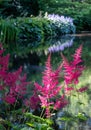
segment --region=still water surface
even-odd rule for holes
[[[91,64],[91,34],[81,34],[77,35],[70,35],[58,37],[57,39],[50,39],[46,41],[46,39],[43,44],[38,43],[37,46],[31,47],[30,48],[30,53],[29,53],[27,58],[17,59],[16,58],[16,63],[20,63],[18,65],[18,66],[23,65],[26,70],[28,69],[28,73],[29,71],[31,72],[35,72],[35,74],[38,70],[38,72],[42,70],[43,70],[45,63],[45,62],[47,58],[49,53],[53,54],[52,55],[52,64],[54,67],[58,65],[61,61],[61,55],[60,57],[61,51],[69,60],[71,57],[73,53],[74,55],[75,50],[81,45],[79,44],[83,44],[83,50],[82,57],[84,61],[84,64],[88,66],[90,66]],[[18,62],[17,61],[18,60]]]
[[[38,46],[31,47],[31,49],[30,53],[26,59],[22,59],[22,62],[18,62],[20,67],[21,63],[22,64],[24,69],[24,73],[25,71],[29,77],[29,79],[35,82],[36,81],[41,83],[41,79],[42,75],[41,73],[44,69],[45,65],[45,62],[47,58],[49,53],[53,54],[52,55],[52,64],[53,68],[55,68],[60,64],[61,60],[61,51],[70,61],[71,59],[72,54],[74,54],[75,50],[82,44],[83,44],[83,48],[82,57],[84,61],[84,65],[85,65],[87,69],[81,80],[82,83],[79,85],[85,85],[90,84],[89,86],[91,87],[91,77],[89,74],[91,71],[90,67],[91,65],[91,34],[78,34],[76,35],[70,35],[58,37],[57,39],[50,39],[46,41],[46,39],[43,44],[44,45],[38,44],[36,45]],[[77,97],[76,99],[75,97],[72,97],[72,104],[67,108],[65,110],[73,113],[74,114],[78,113],[79,112],[83,112],[91,117],[91,99],[90,97],[91,93],[85,93],[85,94],[81,96],[80,94],[79,98],[81,99],[78,101],[82,103],[79,108]],[[88,127],[91,127],[91,119],[89,123],[89,125],[87,121],[87,123],[83,124],[83,128],[81,125],[82,130],[87,130],[91,129]],[[81,130],[79,127],[80,126],[75,125],[77,126],[73,127],[75,126],[67,128],[67,130]],[[19,61],[21,61],[20,58]],[[91,90],[91,88],[89,89]]]

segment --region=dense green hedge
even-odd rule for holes
[[[1,42],[10,44],[11,43],[25,43],[23,44],[29,43],[34,40],[35,42],[35,40],[39,41],[43,40],[47,35],[47,37],[52,35],[53,31],[52,32],[51,22],[46,19],[42,18],[39,18],[35,17],[37,18],[19,18],[15,19],[1,20],[0,23],[0,38]]]
[[[14,18],[19,17],[29,17],[31,15],[37,16],[39,12],[39,6],[37,0],[0,0],[0,17],[5,18],[10,17]]]
[[[43,3],[43,0],[38,0],[41,1],[40,6],[41,4],[40,8],[41,7],[41,11],[42,9],[44,13],[46,10],[49,14],[53,14],[52,13],[66,16],[70,16],[70,17],[74,18],[74,23],[77,27],[77,31],[88,30],[90,30],[91,32],[91,1],[89,0],[84,0],[84,2],[77,2],[77,0],[73,0],[76,2],[72,2],[71,0],[65,1],[67,0],[57,0],[57,1],[55,0],[51,1],[53,0],[49,0],[49,2],[45,2],[44,3],[46,3],[46,6],[41,6],[44,4]]]
[[[6,52],[11,54],[11,56],[15,55],[16,54],[19,56],[24,56],[28,54],[31,50],[32,48],[36,48],[37,47],[41,44],[41,46],[43,46],[47,43],[43,42],[49,38],[51,38],[50,39],[57,36],[57,35],[61,35],[69,33],[74,33],[74,32],[71,27],[71,26],[74,27],[74,24],[70,25],[70,23],[64,24],[66,23],[60,23],[60,20],[58,25],[58,21],[55,23],[47,18],[39,17],[28,17],[26,18],[22,18],[10,19],[4,20],[6,19],[1,19],[0,22],[0,42],[2,42],[5,48],[7,48]],[[56,19],[56,14],[55,17]],[[59,17],[60,19],[60,16]],[[65,17],[64,18],[65,20]],[[61,26],[58,26],[59,25]]]
[[[10,53],[11,55],[11,59],[16,55],[21,57],[25,56],[24,57],[29,53],[30,53],[32,48],[34,48],[38,47],[41,42],[41,46],[42,46],[46,43],[44,43],[45,38],[51,37],[53,35],[54,37],[54,34],[51,26],[52,26],[51,22],[49,20],[42,18],[37,17],[33,18],[32,16],[32,18],[28,17],[30,18],[25,18],[9,19],[6,20],[2,19],[0,21],[0,42],[2,42],[4,47],[6,48],[6,53]]]
[[[64,17],[61,18],[60,16],[56,15],[55,14],[55,19],[56,21],[58,17],[60,20],[59,22],[59,20],[55,22],[52,21],[54,20],[49,19],[46,17],[47,18],[37,17],[30,17],[24,18],[8,19],[7,20],[1,19],[0,22],[0,41],[3,43],[10,44],[14,43],[12,44],[22,44],[26,46],[28,46],[34,42],[35,44],[36,40],[38,42],[42,42],[46,39],[45,38],[51,37],[55,37],[56,35],[60,35],[70,33],[74,33],[74,31],[72,29],[74,26],[72,21],[71,23],[69,19],[72,19],[70,18],[68,18],[69,22],[67,24],[67,16],[66,18]],[[64,19],[62,22],[61,19],[64,18]]]
[[[0,0],[0,17],[3,18],[9,18],[26,17],[30,17],[28,16],[32,15],[36,16],[39,15],[39,12],[42,12],[42,15],[44,15],[46,11],[47,12],[50,14],[57,14],[67,16],[74,18],[74,23],[77,27],[77,31],[88,30],[90,30],[91,32],[91,0],[47,0],[15,0]]]

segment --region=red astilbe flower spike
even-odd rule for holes
[[[82,87],[78,89],[77,88],[77,92],[86,92],[84,91],[88,90],[88,86],[84,86],[86,87]]]
[[[35,110],[36,109],[37,109],[40,102],[40,100],[39,96],[35,93],[31,96],[30,101],[30,107]]]
[[[80,45],[80,47],[76,50],[74,56],[73,54],[73,58],[74,58],[72,63],[73,65],[77,65],[82,62],[81,53],[82,55],[82,45]]]
[[[74,87],[70,86],[68,86],[65,82],[64,91],[66,95],[70,95],[71,93],[74,89]]]
[[[72,67],[66,58],[62,53],[61,55],[63,60],[64,74],[64,79],[66,84],[68,84],[72,83],[72,82],[73,68]]]
[[[3,100],[9,104],[13,104],[12,105],[16,102],[16,100],[15,96],[11,94],[7,94],[7,96],[6,94]]]
[[[49,55],[45,65],[45,71],[44,69],[42,80],[43,86],[39,85],[38,83],[34,83],[35,87],[34,92],[39,95],[40,102],[42,107],[45,107],[46,110],[44,111],[47,113],[45,113],[47,117],[51,116],[47,114],[50,113],[50,108],[51,104],[53,106],[55,102],[52,100],[57,96],[58,96],[59,93],[62,87],[60,85],[59,87],[59,82],[60,72],[62,68],[62,63],[58,68],[58,69],[54,71],[52,70],[51,61],[51,55]]]
[[[65,83],[68,84],[72,84],[72,83],[76,84],[80,81],[77,79],[81,76],[82,72],[84,69],[83,65],[81,65],[79,64],[83,61],[81,59],[82,45],[75,51],[74,57],[73,55],[74,58],[72,62],[68,62],[66,58],[64,58],[66,57],[62,55],[63,60],[63,64],[65,71],[64,69],[64,73]]]
[[[48,58],[45,65],[45,69],[43,73],[43,76],[42,81],[44,85],[48,85],[49,82],[49,85],[52,80],[52,73],[51,60],[51,53],[48,57]]]
[[[58,68],[56,71],[53,71],[51,65],[50,61],[51,63],[51,56],[50,54],[47,60],[45,67],[46,65],[46,67],[43,73],[43,76],[42,81],[44,85],[43,89],[45,90],[43,91],[47,91],[48,95],[49,94],[52,92],[50,91],[55,89],[56,91],[56,88],[59,83],[59,81],[58,81],[60,76],[59,75],[62,68],[62,65],[59,67]]]
[[[67,105],[68,104],[68,100],[66,99],[64,95],[60,98],[61,99],[56,100],[56,102],[54,106],[54,108],[55,110],[60,109],[61,109]]]
[[[21,99],[26,93],[26,88],[29,83],[30,85],[30,82],[26,82],[26,75],[22,76],[22,67],[20,67],[17,71],[13,72],[9,72],[8,70],[9,58],[9,54],[5,56],[3,56],[3,53],[4,51],[1,44],[0,47],[0,90],[2,93],[2,97],[1,97],[3,101],[9,104],[13,104],[18,100],[16,99]]]
[[[46,69],[44,71],[42,80],[44,85],[43,90],[44,94],[42,95],[46,96],[46,94],[48,98],[51,98],[56,96],[59,92],[61,88],[62,87],[58,86],[59,82],[60,81],[58,81],[60,76],[59,75],[62,68],[62,66],[61,66],[55,71],[52,70],[51,61],[51,55],[49,55],[49,56],[46,63]]]
[[[38,89],[38,92],[42,92],[42,88],[43,90],[42,86],[35,82],[34,84],[35,88],[34,90],[36,93]]]

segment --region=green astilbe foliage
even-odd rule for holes
[[[28,121],[27,120],[26,125],[37,130],[46,130],[46,129],[50,130],[54,130],[51,126],[53,123],[54,122],[50,119],[45,119],[38,116],[34,115],[31,113],[25,113],[25,117],[26,117]]]

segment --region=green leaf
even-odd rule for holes
[[[31,128],[25,127],[21,129],[20,130],[35,130]],[[19,130],[19,129],[18,130]]]
[[[49,119],[46,119],[46,122],[50,125],[54,124],[53,123],[53,121]]]
[[[25,124],[31,127],[34,127],[34,124],[30,123],[27,123]]]
[[[80,105],[85,105],[85,104],[81,102],[76,102]]]
[[[82,113],[78,113],[78,115],[76,117],[81,120],[84,121],[86,121],[88,118]]]
[[[38,116],[36,116],[31,113],[25,113],[25,116],[29,118],[36,119],[36,120],[45,122],[45,119],[42,118]]]

